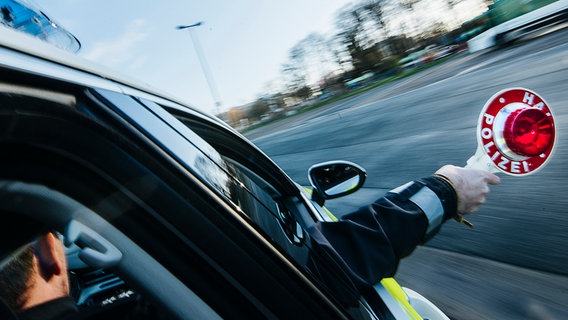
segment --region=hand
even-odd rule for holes
[[[445,165],[435,173],[446,177],[453,185],[457,195],[457,214],[465,214],[473,212],[477,210],[481,204],[485,203],[485,198],[489,191],[489,184],[496,185],[500,183],[500,178],[496,175],[483,170],[458,167],[451,165]]]

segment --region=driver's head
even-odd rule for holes
[[[47,232],[38,236],[36,240],[16,250],[10,259],[0,267],[0,297],[13,311],[20,311],[44,302],[69,295],[69,282],[67,272],[67,264],[64,247],[62,243],[55,233]]]

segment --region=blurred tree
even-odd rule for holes
[[[294,92],[294,96],[298,97],[304,100],[305,100],[311,97],[312,93],[312,89],[308,86],[303,86]]]
[[[323,92],[333,83],[334,90],[338,90],[345,81],[355,78],[369,71],[382,73],[392,71],[397,72],[398,60],[411,52],[435,43],[441,44],[453,42],[458,37],[450,32],[452,25],[456,25],[454,32],[460,32],[457,27],[459,21],[447,24],[454,15],[448,14],[448,19],[433,22],[431,13],[425,10],[421,0],[355,0],[336,12],[335,22],[336,32],[330,37],[315,33],[309,35],[297,43],[289,52],[289,59],[282,67],[283,83],[285,87],[286,96],[306,99],[310,87],[317,83]],[[459,4],[466,0],[441,0],[440,5],[446,4],[449,14]],[[485,2],[492,0],[467,0]]]
[[[400,43],[396,43],[391,40],[386,8],[396,3],[392,0],[365,0],[348,7],[344,7],[337,16],[336,21],[337,28],[341,31],[338,35],[350,56],[354,71],[350,77],[358,76],[370,70],[383,72],[386,67],[393,64],[381,62],[385,57],[399,52]]]
[[[391,55],[396,56],[401,56],[399,57],[405,56],[408,50],[414,46],[414,40],[413,40],[405,35],[403,33],[402,35],[392,36],[385,41],[388,42],[389,48],[391,52]]]
[[[330,44],[323,35],[316,33],[311,33],[297,44],[294,48],[303,55],[302,60],[298,59],[297,61],[302,64],[302,69],[306,71],[306,80],[305,85],[312,86],[319,86],[323,85],[325,88],[325,83],[322,83],[322,79],[324,79],[326,74],[338,68],[337,67],[332,56],[332,51],[329,46]]]
[[[360,75],[368,71],[381,71],[380,68],[381,60],[383,59],[383,55],[378,45],[374,45],[374,46],[364,49],[360,52],[360,56],[357,57],[355,67]]]
[[[402,0],[398,1],[398,3],[401,9],[408,11],[410,15],[413,25],[411,29],[410,33],[414,35],[420,32],[419,27],[418,28],[419,23],[415,20],[417,20],[415,13],[415,8],[418,3],[422,1],[420,0]]]
[[[363,22],[360,11],[355,7],[344,7],[337,16],[336,21],[336,25],[340,31],[336,36],[339,40],[350,59],[350,62],[354,69],[351,73],[355,76],[359,75],[361,70],[362,65],[364,65],[365,47],[365,39],[362,38]]]
[[[448,6],[452,11],[456,5],[464,1],[462,0],[447,0],[445,1]]]
[[[300,41],[290,50],[288,63],[283,65],[282,70],[282,74],[286,80],[288,95],[291,97],[296,97],[305,100],[311,97],[313,92],[312,87],[318,91],[325,90],[326,85],[325,80],[327,74],[331,73],[338,68],[338,64],[334,61],[333,52],[331,48],[332,42],[327,40],[323,35],[316,33],[312,33]]]
[[[328,41],[328,48],[330,48],[333,59],[335,63],[339,66],[340,73],[344,73],[352,69],[353,67],[351,63],[351,57],[349,53],[343,43],[343,39],[340,34],[336,34],[335,36],[331,37]]]
[[[378,29],[382,30],[384,38],[388,37],[389,33],[388,25],[386,19],[385,11],[385,7],[391,0],[367,0],[363,3],[362,7],[366,12],[368,17],[375,23]]]
[[[262,116],[267,114],[270,112],[270,108],[268,103],[263,99],[258,99],[258,100],[254,102],[250,109],[249,107],[247,116],[249,119],[256,120],[256,121],[260,120]]]
[[[288,107],[286,103],[285,102],[285,98],[286,96],[280,93],[273,95],[271,98],[274,105],[278,108],[280,108],[284,110],[285,111],[287,111]]]
[[[420,0],[399,0],[398,2],[400,6],[404,9],[408,10],[412,12],[414,11],[416,4],[417,4],[422,1]]]
[[[445,2],[449,10],[450,15],[449,13],[446,17],[447,21],[452,20],[449,26],[453,29],[459,27],[460,23],[461,23],[454,12],[456,5],[457,5],[465,0],[445,0]]]
[[[289,57],[289,62],[282,66],[282,73],[285,79],[285,82],[288,88],[287,88],[289,92],[294,92],[302,87],[307,85],[307,74],[308,74],[306,62],[306,53],[303,47],[299,43],[290,50]]]

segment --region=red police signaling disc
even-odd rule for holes
[[[480,116],[478,127],[478,140],[484,151],[499,170],[505,173],[513,175],[526,175],[534,172],[545,164],[553,151],[555,142],[555,125],[552,113],[544,99],[534,92],[523,88],[511,88],[498,92],[487,102]]]

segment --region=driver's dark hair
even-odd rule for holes
[[[33,266],[34,249],[32,244],[30,243],[19,249],[1,269],[0,267],[0,297],[8,307],[15,311],[20,311],[28,298],[27,296],[28,288],[32,286],[31,277]]]

